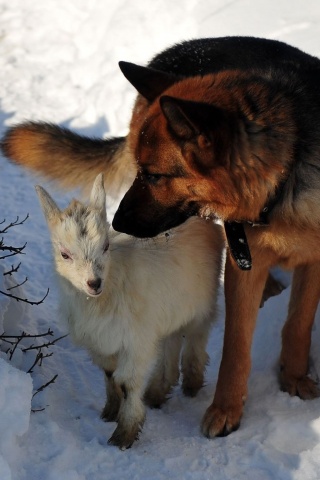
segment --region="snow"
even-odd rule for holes
[[[0,480],[88,480],[117,479],[256,480],[315,480],[320,478],[320,399],[305,402],[280,391],[277,380],[277,365],[280,348],[280,335],[291,289],[287,287],[278,297],[270,299],[260,311],[252,352],[252,370],[249,383],[249,395],[240,429],[228,437],[209,440],[200,435],[199,425],[203,414],[212,400],[222,348],[224,308],[221,293],[219,319],[212,332],[208,350],[211,360],[207,373],[207,383],[195,399],[184,398],[179,387],[175,388],[172,397],[161,410],[148,410],[146,422],[139,441],[128,451],[122,452],[106,443],[115,426],[102,422],[99,417],[105,394],[102,374],[91,362],[86,352],[75,347],[65,338],[49,349],[54,354],[34,369],[33,375],[26,373],[32,364],[32,355],[18,347],[10,362],[2,344],[0,356]],[[135,94],[118,69],[118,60],[125,60],[144,64],[156,53],[176,42],[196,37],[234,35],[252,35],[283,40],[315,55],[320,55],[320,6],[318,1],[286,0],[248,0],[190,0],[116,1],[52,0],[27,2],[22,0],[0,0],[0,134],[8,126],[26,119],[43,120],[63,124],[79,132],[99,136],[125,134]],[[0,187],[1,191],[0,218],[10,222],[29,213],[30,217],[24,224],[11,229],[6,238],[16,247],[28,242],[20,271],[13,281],[20,281],[27,275],[28,281],[21,289],[21,295],[33,300],[40,300],[50,286],[50,294],[40,306],[31,306],[0,296],[0,329],[11,335],[22,330],[35,334],[52,329],[56,338],[66,333],[59,315],[49,236],[34,190],[35,178],[0,158]],[[320,371],[320,317],[318,312],[311,346],[313,375]],[[32,399],[33,392],[57,374],[57,380]],[[70,197],[59,191],[55,196],[63,206]],[[0,271],[0,291],[4,281]],[[287,282],[291,276],[281,274]],[[45,409],[31,413],[31,409]]]

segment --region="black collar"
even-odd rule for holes
[[[274,195],[270,198],[268,202],[262,210],[257,221],[228,221],[224,222],[225,231],[231,254],[238,266],[242,270],[250,270],[252,267],[252,260],[250,251],[245,232],[244,225],[246,224],[252,227],[265,227],[269,225],[269,215],[282,196],[287,179],[288,178],[284,178],[277,187]]]
[[[242,270],[250,270],[252,267],[252,259],[244,228],[244,224],[250,225],[252,227],[263,227],[269,225],[268,218],[269,213],[273,208],[277,201],[278,195],[273,198],[261,212],[258,221],[247,221],[243,222],[239,221],[228,221],[224,222],[224,225],[226,236],[231,254],[238,266]]]
[[[257,221],[228,221],[224,222],[225,231],[230,251],[239,268],[242,270],[250,270],[252,267],[252,261],[249,247],[244,228],[244,224],[250,225],[252,227],[264,227],[269,225],[269,215],[282,196],[285,185],[288,178],[284,178],[277,187],[273,196],[268,201],[268,202],[262,210]]]
[[[252,262],[251,255],[245,232],[244,228],[244,224],[234,221],[230,222],[228,221],[224,223],[224,226],[230,252],[232,256],[241,270],[250,270],[252,266]]]

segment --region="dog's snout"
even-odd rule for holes
[[[130,207],[129,209],[124,206],[124,202],[122,201],[119,206],[118,209],[115,214],[114,217],[112,225],[115,230],[120,232],[124,232],[127,233],[126,231],[131,223],[131,211]]]
[[[91,279],[87,281],[87,285],[90,286],[88,287],[96,291],[98,291],[100,288],[102,283],[100,278],[96,278],[98,279]]]

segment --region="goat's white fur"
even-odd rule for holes
[[[111,231],[107,222],[103,176],[99,174],[93,186],[88,207],[75,200],[62,212],[47,192],[40,186],[35,187],[51,233],[56,268],[60,282],[62,310],[68,321],[70,333],[75,343],[88,349],[95,363],[105,370],[107,377],[107,401],[103,414],[104,420],[118,420],[118,425],[109,442],[125,449],[132,444],[144,422],[145,412],[143,397],[147,387],[146,397],[149,404],[161,403],[179,375],[179,357],[183,334],[186,338],[182,357],[183,387],[186,393],[193,394],[200,388],[207,359],[206,348],[210,327],[215,316],[217,291],[221,266],[221,256],[224,243],[221,228],[200,218],[191,218],[179,227],[154,239],[141,241],[128,236]]]

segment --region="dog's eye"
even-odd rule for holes
[[[153,185],[157,184],[159,181],[163,176],[162,174],[144,174],[144,177],[147,182]]]
[[[107,252],[109,248],[109,241],[107,241],[104,246],[103,251],[103,253]]]
[[[70,255],[68,255],[65,251],[61,251],[61,255],[63,259],[67,260],[71,259]]]

